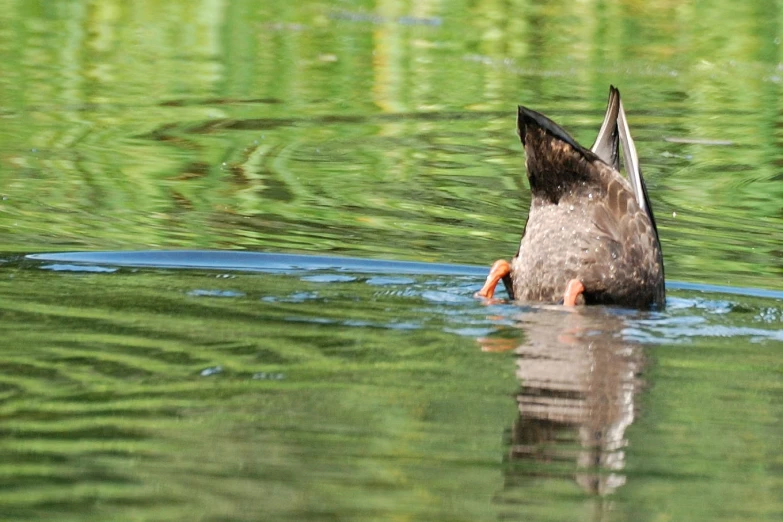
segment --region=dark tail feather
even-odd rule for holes
[[[594,172],[593,162],[602,160],[594,153],[582,147],[562,128],[538,112],[520,106],[518,110],[518,131],[525,149],[527,177],[534,195],[543,196],[553,202],[559,201],[563,194],[572,188],[574,184],[590,179]]]
[[[578,151],[582,149],[568,133],[558,125],[542,114],[522,106],[518,106],[517,130],[523,145],[527,145],[527,137],[529,133],[535,130],[541,130],[546,134],[569,145]]]

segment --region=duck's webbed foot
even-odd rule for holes
[[[513,298],[513,291],[511,285],[511,280],[510,275],[511,271],[511,267],[508,261],[500,259],[496,261],[492,266],[489,274],[484,285],[479,291],[474,294],[474,297],[480,297],[490,299],[494,296],[495,290],[498,283],[503,280],[512,300]]]
[[[568,283],[565,291],[563,303],[564,306],[575,306],[579,300],[580,305],[584,303],[584,295],[585,288],[582,282],[577,279],[571,279]]]

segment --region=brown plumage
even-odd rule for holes
[[[502,279],[511,297],[524,302],[549,302],[614,304],[633,307],[663,306],[665,297],[663,260],[655,222],[618,91],[612,86],[605,119],[592,150],[583,148],[559,126],[541,114],[521,106],[518,110],[518,131],[525,150],[527,172],[532,194],[529,214],[518,253],[509,264],[504,261],[497,262],[478,296],[491,297],[498,281]],[[624,161],[629,180],[619,173],[618,142],[622,144]]]

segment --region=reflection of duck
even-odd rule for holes
[[[639,375],[645,363],[642,347],[626,340],[617,334],[625,327],[624,317],[602,309],[583,309],[570,313],[549,309],[536,309],[518,315],[519,325],[525,333],[525,341],[514,348],[517,358],[517,376],[522,386],[517,397],[519,414],[511,433],[510,459],[517,464],[509,472],[514,484],[509,493],[534,480],[538,488],[544,479],[560,480],[575,475],[576,482],[587,492],[602,495],[612,492],[625,483],[625,453],[628,442],[625,432],[635,418],[637,397],[641,384]]]
[[[527,174],[533,194],[529,214],[518,253],[509,263],[501,259],[494,264],[484,286],[476,295],[491,298],[498,282],[502,279],[512,298],[530,302],[557,302],[562,299],[565,305],[573,305],[578,302],[612,304],[639,307],[663,305],[665,292],[663,262],[656,226],[618,90],[611,86],[606,116],[597,140],[591,151],[583,148],[559,126],[541,114],[521,106],[518,110],[518,132],[525,149]],[[619,172],[618,140],[622,144],[624,161],[629,178],[625,179]]]

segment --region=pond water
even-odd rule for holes
[[[782,176],[783,5],[779,2],[680,5],[676,2],[267,2],[26,2],[0,0],[0,355],[0,520],[780,520],[783,516],[783,180]],[[521,147],[514,133],[515,106],[521,102],[552,117],[588,145],[600,125],[610,83],[620,87],[656,215],[666,262],[667,307],[658,311],[485,304],[472,298],[493,259],[514,254],[529,204]]]

